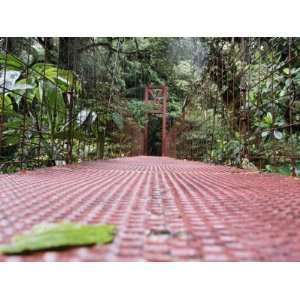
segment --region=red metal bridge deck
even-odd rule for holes
[[[44,251],[22,256],[0,256],[1,261],[144,261],[242,261],[246,260],[265,261],[300,261],[300,181],[293,178],[272,174],[253,173],[224,166],[216,166],[202,163],[155,157],[132,157],[105,161],[89,162],[70,166],[46,168],[28,172],[24,174],[0,175],[0,243],[7,242],[15,234],[23,231],[38,223],[58,222],[64,220],[85,223],[110,223],[118,225],[118,234],[112,244],[77,248],[59,251]]]

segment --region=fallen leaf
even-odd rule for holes
[[[40,250],[46,250],[56,248],[87,245],[100,244],[104,244],[112,242],[116,234],[116,228],[114,225],[106,224],[90,224],[60,223],[54,224],[42,224],[34,226],[31,230],[19,235],[14,236],[9,244],[0,245],[0,253],[11,254],[15,254]]]

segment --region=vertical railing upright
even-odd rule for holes
[[[162,88],[163,97],[163,101],[162,120],[162,156],[166,156],[168,155],[167,142],[167,106],[168,90],[167,86],[164,85]]]
[[[3,152],[3,139],[4,123],[4,119],[5,101],[5,97],[6,79],[6,74],[7,56],[8,38],[5,38],[5,40],[4,45],[5,43],[4,49],[4,53],[5,51],[4,57],[3,74],[2,93],[1,101],[0,106],[1,104],[0,115],[0,161],[2,160]],[[0,66],[1,68],[3,67],[1,66]]]

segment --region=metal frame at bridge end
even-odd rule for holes
[[[168,87],[165,85],[157,87],[153,87],[150,85],[145,86],[144,99],[144,103],[154,102],[160,106],[158,110],[151,111],[147,114],[156,114],[162,116],[162,141],[161,156],[168,156],[167,137],[167,111],[168,91]],[[149,134],[148,123],[144,129],[144,137],[143,154],[148,156],[148,132]]]

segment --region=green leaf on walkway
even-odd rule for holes
[[[58,224],[42,224],[34,226],[32,230],[19,235],[14,236],[10,244],[2,245],[0,247],[0,252],[7,254],[15,254],[40,250],[45,250],[66,247],[99,244],[104,244],[112,242],[116,234],[116,228],[114,225],[106,224],[94,224],[88,225],[84,224],[64,223]]]

